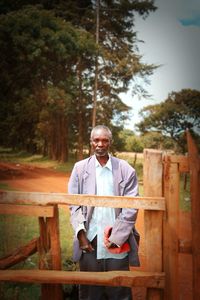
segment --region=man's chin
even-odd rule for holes
[[[98,157],[102,157],[108,155],[108,152],[106,151],[95,151],[95,155]]]

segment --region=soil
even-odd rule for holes
[[[0,163],[0,183],[7,184],[9,188],[20,191],[37,192],[54,192],[63,193],[67,192],[67,185],[70,173],[65,174],[65,173],[56,172],[54,169],[43,168],[36,165],[15,164],[11,163]],[[179,291],[179,298],[176,300],[188,300],[192,299],[192,256],[189,254],[179,254],[179,274],[180,278]],[[189,212],[180,212],[179,236],[181,240],[191,240],[191,217]],[[145,271],[144,229],[143,226],[143,213],[144,212],[140,211],[138,216],[137,225],[137,229],[141,235],[140,251],[141,265],[140,269]],[[135,299],[143,299],[146,290],[138,289],[136,292]]]

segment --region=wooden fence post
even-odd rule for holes
[[[61,252],[59,236],[59,220],[58,205],[54,205],[54,217],[48,217],[45,219],[40,217],[39,220],[40,232],[40,236],[38,244],[39,260],[39,268],[44,269],[61,270]],[[48,299],[49,300],[63,300],[63,293],[61,284],[41,284],[41,299],[44,300]]]
[[[163,230],[162,225],[163,211],[155,211],[145,210],[144,213],[145,237],[146,261],[147,270],[155,272],[161,272],[163,268],[162,267],[162,232]],[[145,149],[144,152],[143,178],[144,196],[162,196],[163,193],[162,188],[162,168],[163,170],[162,161],[162,152],[160,151],[149,149]],[[147,289],[147,298],[150,300],[156,300],[162,298],[162,291],[157,289]]]
[[[197,147],[194,142],[188,130],[187,132],[188,154],[189,159],[190,179],[191,202],[191,206],[192,236],[192,249],[193,257],[192,255],[193,267],[193,299],[200,299],[200,232],[199,234],[200,226],[200,158]]]
[[[178,296],[179,274],[178,271],[178,236],[179,214],[179,204],[180,182],[180,176],[178,167],[178,163],[171,163],[170,156],[166,156],[164,163],[164,194],[166,202],[166,211],[164,221],[164,248],[163,246],[164,254],[164,269],[166,277],[166,287],[164,295],[166,300],[175,300],[179,299]]]

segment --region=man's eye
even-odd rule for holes
[[[98,139],[94,139],[93,142],[97,144],[97,143],[101,142],[101,143],[105,144],[109,143],[109,140],[105,139],[100,140]]]

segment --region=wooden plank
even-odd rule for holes
[[[161,289],[163,289],[165,284],[165,274],[161,272],[123,271],[94,272],[68,271],[42,270],[4,270],[0,272],[0,281],[19,282],[35,283],[68,284],[75,284],[73,283],[90,285],[93,284],[97,285],[116,286],[124,286],[128,287],[139,286],[143,287],[143,286]]]
[[[12,215],[10,214],[29,216],[35,216],[39,217],[40,216],[49,217],[53,217],[53,206],[29,205],[23,205],[5,204],[0,204],[0,214],[7,214]]]
[[[54,210],[53,217],[46,218],[46,220],[43,218],[39,218],[40,230],[40,236],[39,253],[40,257],[39,264],[40,269],[44,269],[61,270],[61,252],[59,234],[59,223],[58,206],[54,204],[53,208]],[[63,298],[62,284],[54,284],[44,283],[41,287],[41,299],[43,300],[50,299],[54,300],[55,299],[60,300],[64,299]]]
[[[146,265],[148,271],[158,272],[162,272],[162,222],[163,216],[162,212],[158,211],[149,211],[144,211],[145,236]],[[162,196],[162,152],[158,151],[145,149],[144,152],[143,178],[144,190],[144,196]],[[148,299],[161,299],[161,291],[153,289],[147,289],[147,295]]]
[[[63,193],[44,193],[32,192],[0,191],[0,203],[15,204],[37,204],[44,205],[51,204],[74,205],[101,206],[108,207],[124,208],[122,207],[131,208],[141,209],[156,210],[165,210],[165,201],[164,197],[138,197],[116,196],[105,196],[89,195],[85,195],[75,194],[71,195]]]
[[[169,159],[169,161],[165,161],[164,168],[164,190],[167,208],[164,220],[164,268],[166,275],[166,283],[165,296],[164,294],[166,300],[175,300],[179,299],[178,294],[179,281],[178,264],[178,239],[179,209],[179,202],[180,180],[180,176],[178,168],[178,163],[171,163]]]
[[[2,270],[10,267],[14,265],[27,259],[30,255],[34,254],[37,250],[37,244],[38,238],[36,238],[32,240],[27,244],[14,250],[12,253],[8,254],[0,259],[0,269]]]
[[[192,241],[190,240],[178,240],[178,249],[179,253],[193,254],[191,253],[193,253],[192,248]]]
[[[190,183],[191,203],[191,207],[192,229],[192,248],[193,254],[192,258],[193,262],[193,299],[200,299],[200,277],[199,273],[200,269],[200,236],[199,232],[200,226],[200,173],[200,158],[197,147],[188,130],[187,132],[187,138],[189,158],[190,170]]]
[[[37,245],[38,252],[39,258],[39,269],[51,269],[50,257],[49,252],[50,247],[49,240],[49,236],[47,230],[47,228],[46,219],[42,217],[39,217],[39,224],[40,236]]]
[[[61,251],[60,242],[59,223],[59,217],[58,206],[56,205],[54,205],[54,217],[52,218],[47,218],[47,228],[49,235],[50,249],[51,253],[52,267],[53,270],[61,270]],[[66,233],[67,235],[67,230]]]
[[[189,171],[189,163],[188,156],[178,155],[166,155],[164,158],[164,162],[166,159],[169,163],[169,161],[172,163],[178,163],[179,167],[179,172],[182,173],[188,173]]]

